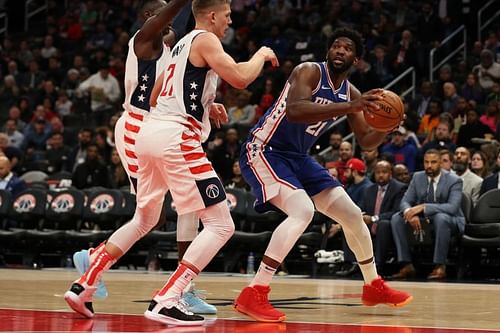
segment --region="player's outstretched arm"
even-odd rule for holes
[[[244,89],[258,77],[266,61],[270,61],[273,66],[279,66],[278,61],[276,56],[270,48],[266,47],[261,47],[248,62],[244,62],[236,63],[232,57],[225,52],[219,39],[212,33],[202,33],[194,39],[189,58],[192,64],[201,67],[208,66],[213,70],[224,80],[234,87],[240,89]]]
[[[383,141],[387,133],[383,132],[379,132],[370,127],[366,121],[363,112],[358,112],[354,113],[347,114],[348,121],[355,135],[357,140],[362,148],[366,150],[372,150],[377,148]],[[372,94],[375,90],[370,91],[362,95],[358,89],[351,85],[350,89],[351,100],[356,103],[363,104],[362,109],[365,107],[374,107],[370,105],[364,105],[363,100],[367,95]]]
[[[311,63],[304,63],[297,66],[293,71],[289,79],[290,86],[287,98],[287,106],[286,111],[287,117],[290,122],[304,123],[309,124],[332,119],[332,118],[354,113],[359,113],[367,105],[377,107],[374,101],[381,98],[371,94],[366,96],[363,102],[355,101],[339,103],[323,104],[316,103],[311,100],[313,91],[319,83],[321,74],[318,65]]]
[[[187,4],[188,0],[171,0],[158,14],[148,19],[143,25],[135,37],[134,51],[139,59],[147,59],[151,57],[152,43],[161,43],[163,39],[163,33],[168,27],[172,20],[182,8],[183,6]]]

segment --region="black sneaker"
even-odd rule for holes
[[[164,324],[171,325],[186,326],[199,325],[203,325],[204,319],[202,316],[196,315],[189,311],[188,311],[186,306],[179,299],[173,300],[171,304],[163,304],[159,301],[153,299],[150,304],[148,310],[144,313],[145,317],[151,320],[159,322]]]
[[[85,287],[75,282],[68,291],[64,294],[64,298],[68,305],[76,312],[88,318],[93,318],[94,312],[92,305],[92,297],[96,290],[96,288],[87,286]]]

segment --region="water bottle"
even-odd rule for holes
[[[69,268],[73,268],[73,264],[72,257],[69,255],[67,255],[65,259],[65,267],[69,269]]]
[[[247,259],[247,266],[246,273],[249,274],[254,274],[255,272],[255,258],[253,252],[250,252]]]

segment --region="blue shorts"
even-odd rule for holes
[[[242,148],[240,159],[240,166],[242,174],[245,180],[251,187],[253,193],[257,199],[255,206],[256,211],[261,212],[276,209],[267,201],[278,195],[280,186],[287,186],[293,189],[304,189],[309,196],[313,196],[328,188],[332,188],[342,186],[340,182],[331,176],[328,171],[309,155],[297,153],[276,150],[266,146],[264,150],[258,149],[251,149],[252,145],[245,145]]]

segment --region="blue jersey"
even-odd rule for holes
[[[254,144],[265,146],[269,146],[275,149],[303,154],[307,154],[312,145],[316,142],[317,138],[327,130],[335,119],[328,120],[310,124],[290,123],[286,116],[286,102],[290,83],[287,82],[280,96],[259,120],[250,133],[249,141]],[[320,63],[313,63],[319,67],[321,74],[317,87],[313,90],[311,99],[314,103],[325,104],[344,102],[350,101],[350,85],[348,80],[343,80],[339,89],[335,90],[327,69],[326,62]]]

